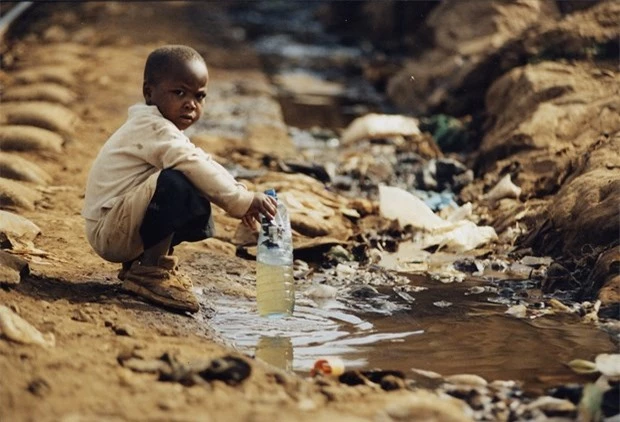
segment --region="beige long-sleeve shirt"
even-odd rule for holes
[[[110,209],[120,197],[142,183],[150,176],[163,169],[170,168],[183,172],[205,197],[234,217],[242,217],[249,208],[254,194],[246,190],[244,186],[236,181],[231,174],[208,154],[196,146],[171,122],[163,117],[156,106],[137,104],[128,109],[128,119],[106,142],[100,151],[93,164],[88,177],[82,214],[85,219],[96,220],[101,218],[105,209]]]

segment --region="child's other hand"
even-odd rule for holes
[[[243,223],[250,228],[255,230],[259,218],[259,214],[262,214],[270,218],[274,217],[277,211],[277,200],[274,198],[263,193],[257,192],[255,194],[249,209],[242,218]]]

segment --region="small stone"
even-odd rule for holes
[[[385,391],[391,391],[401,389],[405,389],[406,385],[405,381],[401,378],[392,375],[388,375],[383,377],[380,383],[381,388]]]
[[[0,284],[4,284],[15,285],[20,283],[21,279],[29,274],[29,265],[27,261],[19,257],[0,250]]]
[[[79,309],[75,310],[71,318],[71,319],[76,321],[81,322],[93,323],[94,321],[93,317],[91,316],[83,310],[82,309]]]
[[[575,411],[577,406],[568,400],[547,396],[543,396],[538,398],[525,406],[525,410],[540,410],[546,414],[551,413],[555,414],[562,413],[567,413]]]
[[[38,397],[43,397],[48,394],[51,390],[49,383],[44,379],[40,377],[35,378],[28,384],[27,389],[29,392]]]
[[[453,384],[460,385],[476,386],[483,387],[487,385],[487,381],[483,378],[477,375],[471,374],[456,374],[458,375],[453,375],[445,377],[445,381]]]
[[[135,334],[134,329],[130,326],[126,324],[121,324],[123,325],[114,325],[113,324],[112,329],[116,335],[133,337]]]

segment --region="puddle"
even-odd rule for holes
[[[446,285],[428,281],[426,290],[415,293],[415,301],[407,303],[394,293],[390,297],[395,312],[360,312],[365,308],[361,302],[353,310],[349,299],[331,300],[319,307],[309,306],[311,302],[297,294],[299,302],[292,317],[269,319],[258,317],[255,301],[220,296],[212,305],[216,312],[210,323],[223,337],[233,342],[240,351],[283,369],[307,375],[317,359],[326,356],[338,356],[343,360],[346,368],[400,370],[412,377],[411,368],[434,371],[444,375],[472,372],[489,380],[520,380],[527,391],[541,391],[556,385],[582,381],[565,364],[574,358],[591,359],[598,353],[615,352],[616,348],[608,335],[581,322],[576,315],[549,315],[530,320],[503,315],[508,306],[494,302],[497,297],[487,294],[468,294],[474,281]]]

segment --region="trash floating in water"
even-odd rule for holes
[[[316,360],[310,373],[311,376],[314,376],[318,374],[336,376],[338,376],[344,373],[344,362],[338,357],[323,357]]]
[[[594,362],[581,359],[575,359],[569,362],[568,365],[574,372],[581,374],[586,374],[599,372],[603,375],[612,379],[616,379],[620,378],[620,354],[612,354],[604,353],[596,356],[595,361]]]
[[[513,316],[517,318],[525,318],[527,314],[527,308],[526,306],[522,304],[518,304],[518,305],[511,306],[505,313],[505,314]]]

